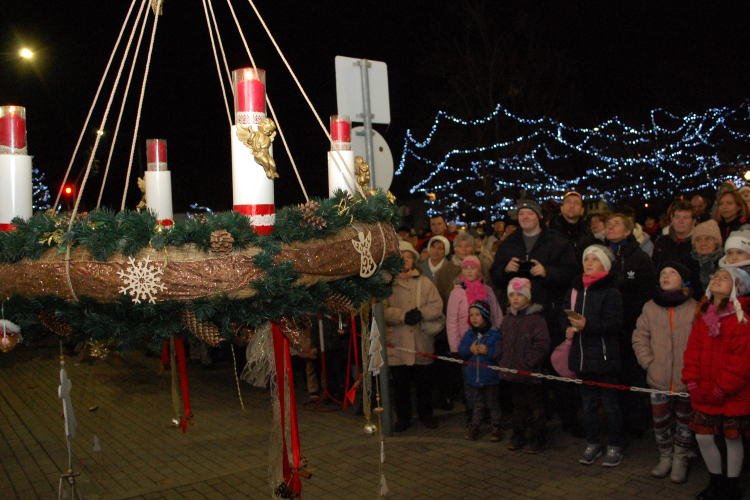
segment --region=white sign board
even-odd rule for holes
[[[391,185],[394,173],[394,163],[391,151],[386,141],[377,131],[373,130],[373,157],[374,165],[371,165],[372,178],[374,181],[374,188],[382,188],[384,191],[389,189]],[[363,126],[352,127],[351,133],[352,149],[354,156],[361,156],[366,159],[366,150],[364,133],[365,129]]]
[[[362,71],[359,63],[361,59],[339,56],[335,56],[335,63],[337,100],[338,114],[350,116],[352,122],[364,122],[363,113]],[[389,100],[387,67],[386,63],[377,61],[368,61],[371,65],[368,70],[370,105],[373,123],[389,124],[391,120]]]

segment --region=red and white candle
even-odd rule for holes
[[[351,146],[351,121],[349,115],[332,115],[330,119],[331,149],[328,154],[329,197],[333,197],[335,191],[339,189],[346,191],[353,195],[356,193],[356,176],[354,170],[354,156]]]
[[[235,124],[231,129],[232,161],[233,209],[249,218],[256,233],[266,235],[271,233],[275,222],[274,182],[268,178],[262,166],[255,162],[254,157],[246,145],[242,144],[237,136],[237,124],[256,130],[259,123],[266,117],[265,108],[265,71],[261,69],[242,68],[233,71],[233,82],[235,93]],[[273,154],[271,147],[268,153]]]
[[[332,115],[330,119],[331,151],[344,150],[351,150],[351,118],[347,115]]]
[[[21,217],[27,219],[32,216],[32,172],[31,157],[27,154],[26,133],[26,119],[25,108],[18,106],[0,106],[0,231],[9,231],[13,229],[11,222],[14,217]]]
[[[261,69],[255,69],[251,67],[238,69],[232,72],[235,100],[235,123],[246,126],[251,125],[257,125],[260,121],[266,117],[265,104],[265,70]]]
[[[16,106],[0,106],[0,154],[14,154],[27,155],[26,132],[26,116],[24,107]]]
[[[145,174],[147,208],[155,214],[158,222],[164,226],[171,226],[173,221],[171,174],[167,167],[167,141],[163,139],[146,139],[147,151],[147,170]]]

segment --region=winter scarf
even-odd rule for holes
[[[718,314],[716,312],[716,305],[712,303],[702,317],[703,322],[708,326],[709,332],[709,336],[716,337],[721,334],[721,319],[729,316],[735,313],[735,309],[734,304],[730,302],[726,308]]]
[[[612,252],[616,255],[618,255],[620,250],[622,247],[627,245],[628,243],[628,239],[626,236],[626,238],[620,241],[614,242],[609,242],[609,247]]]
[[[667,308],[676,307],[682,304],[691,297],[692,293],[686,295],[683,291],[683,286],[679,289],[671,291],[665,291],[660,288],[657,289],[657,293],[653,300],[658,306]]]
[[[692,258],[697,261],[700,267],[700,279],[703,286],[707,287],[710,280],[710,275],[716,272],[719,260],[724,254],[723,248],[719,247],[711,254],[707,255],[699,255],[693,247],[691,254]]]
[[[469,281],[465,278],[461,276],[461,280],[466,291],[467,301],[468,304],[472,304],[478,300],[486,301],[488,300],[486,287],[484,285],[481,278],[479,278],[473,281]]]
[[[591,275],[584,274],[582,277],[584,288],[588,289],[592,284],[607,276],[610,273],[606,272],[598,272]]]

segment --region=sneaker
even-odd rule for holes
[[[583,453],[582,457],[579,459],[579,463],[587,465],[593,464],[597,458],[601,457],[602,455],[601,445],[597,444],[588,444],[586,448]]]
[[[394,425],[393,428],[394,432],[402,432],[410,428],[411,426],[411,421],[397,420]]]
[[[606,451],[606,455],[603,461],[602,465],[605,467],[615,467],[620,465],[622,460],[622,448],[614,446],[608,446]]]
[[[508,450],[515,451],[520,449],[524,447],[525,443],[525,439],[522,433],[514,432],[511,437],[508,443],[507,448]]]
[[[503,436],[503,434],[500,426],[498,424],[497,426],[493,424],[490,439],[491,442],[498,442],[502,440]]]
[[[432,417],[424,417],[426,418],[421,418],[420,421],[424,427],[428,428],[429,429],[434,429],[438,428],[438,422]]]
[[[468,433],[467,431],[466,439],[473,441],[477,441],[479,434],[479,428],[480,427],[472,425],[468,427]]]

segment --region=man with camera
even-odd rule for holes
[[[521,231],[517,231],[507,237],[498,250],[490,270],[491,278],[498,289],[505,290],[510,280],[516,277],[528,278],[531,282],[532,302],[542,305],[551,340],[551,345],[553,349],[565,340],[564,332],[560,330],[558,318],[562,310],[568,308],[562,302],[573,278],[579,268],[572,245],[565,236],[550,230],[542,221],[542,209],[534,200],[523,199],[517,205],[518,221]],[[553,388],[557,410],[560,416],[564,429],[576,435],[581,435],[582,429],[576,418],[577,406],[572,403],[566,386],[573,384],[557,384]],[[567,394],[557,394],[560,390]]]

